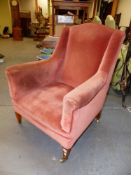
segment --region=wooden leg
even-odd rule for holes
[[[122,80],[120,84],[120,88],[122,95],[122,107],[126,108],[125,101],[126,96],[127,82],[128,81],[124,80],[123,81]]]
[[[62,163],[66,161],[68,159],[71,149],[67,149],[63,148],[62,151],[63,151],[62,156],[62,157],[59,161]]]
[[[21,124],[22,120],[22,117],[19,113],[15,112],[16,118],[19,124]]]
[[[125,91],[122,91],[122,107],[125,108],[126,108],[125,100],[126,96],[126,95]]]
[[[96,116],[96,122],[99,123],[101,116],[101,112],[97,114],[99,115]]]

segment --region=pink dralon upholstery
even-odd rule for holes
[[[94,29],[94,25],[88,25],[88,32],[87,31],[87,26],[83,25],[79,30],[79,26],[75,26],[72,28],[70,30],[69,38],[67,47],[67,51],[65,56],[64,69],[62,76],[62,79],[68,84],[69,84],[74,87],[77,86],[95,74],[99,66],[104,53],[107,46],[110,38],[112,34],[112,32],[109,28],[105,33],[105,28],[101,27],[97,27],[97,33],[95,27]]]
[[[6,71],[9,87],[10,94],[15,111],[24,117],[33,124],[58,142],[65,148],[67,149],[71,148],[76,141],[94,119],[98,113],[102,110],[113,72],[117,58],[124,36],[123,32],[109,28],[99,24],[88,23],[69,27],[71,28],[65,27],[53,54],[48,61],[38,61],[12,66],[6,69]]]

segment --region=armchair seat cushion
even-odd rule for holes
[[[18,106],[19,107],[23,109],[25,109],[25,115],[27,111],[30,114],[35,121],[45,125],[51,129],[52,130],[58,131],[62,130],[61,128],[60,121],[61,123],[62,109],[63,97],[73,88],[69,86],[62,83],[54,82],[54,83],[47,85],[43,87],[40,87],[31,91],[18,101],[16,107]]]

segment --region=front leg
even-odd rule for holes
[[[97,123],[99,123],[101,116],[101,112],[99,112],[96,117],[97,118],[95,118]]]
[[[22,117],[19,113],[15,112],[16,118],[19,124],[21,124],[22,120]]]

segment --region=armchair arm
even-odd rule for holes
[[[61,123],[62,129],[66,132],[70,132],[72,123],[73,112],[78,109],[88,104],[98,93],[105,84],[106,83],[107,75],[105,72],[98,72],[98,73],[94,75],[94,76],[77,87],[71,91],[66,95],[65,96],[63,102],[63,107]]]
[[[104,53],[102,61],[99,67],[99,70],[109,73],[110,72],[112,72],[112,74],[115,67],[119,52],[120,52],[121,46],[125,36],[124,32],[123,32],[119,30],[115,30],[112,35],[107,47],[105,53]],[[111,73],[110,77],[110,79],[112,75]]]
[[[56,75],[60,66],[62,63],[65,56],[66,49],[68,38],[69,32],[69,28],[67,27],[65,27],[62,33],[59,41],[52,55],[49,60],[45,61],[36,61],[28,63],[12,66],[6,69],[6,72],[8,79],[9,88],[11,97],[14,99],[18,98],[25,94],[25,92],[36,87],[41,85],[42,86],[52,81],[56,78]],[[21,93],[19,93],[19,90],[21,90]]]
[[[45,61],[36,61],[28,63],[21,64],[13,66],[10,67],[6,69],[6,72],[8,79],[9,88],[11,97],[14,99],[22,97],[28,90],[36,88],[38,86],[42,86],[48,83],[54,79],[55,79],[57,70],[62,59],[60,59],[50,58],[49,60]]]

